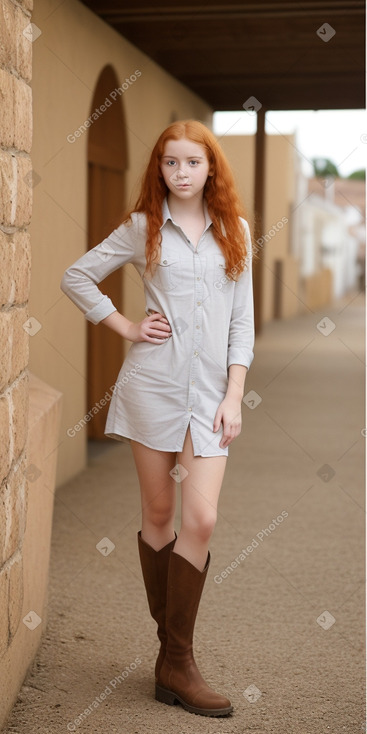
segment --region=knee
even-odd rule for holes
[[[166,504],[162,505],[156,506],[149,505],[143,510],[144,518],[146,522],[158,529],[162,528],[171,522],[174,515],[174,507],[170,504]]]
[[[203,543],[207,543],[210,539],[215,527],[217,518],[216,510],[212,509],[210,510],[191,518],[186,528],[190,533],[194,535],[196,539]]]

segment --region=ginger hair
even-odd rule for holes
[[[213,235],[225,258],[226,264],[226,276],[235,281],[244,268],[247,251],[244,227],[239,218],[246,216],[236,188],[233,175],[228,162],[213,133],[201,122],[194,120],[175,121],[162,132],[153,149],[141,183],[140,193],[135,205],[129,212],[124,221],[129,221],[133,212],[144,212],[147,219],[146,260],[147,264],[146,271],[152,273],[152,266],[159,260],[162,237],[160,231],[163,222],[162,213],[162,204],[169,191],[161,174],[160,165],[167,141],[185,138],[201,145],[205,150],[208,160],[210,173],[204,186],[203,195],[213,223]]]

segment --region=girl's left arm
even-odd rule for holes
[[[241,408],[246,376],[254,356],[253,350],[254,342],[254,317],[252,271],[252,248],[249,228],[247,222],[243,221],[245,227],[247,250],[246,266],[235,286],[233,305],[229,330],[228,353],[227,357],[228,379],[228,385],[226,395],[218,407],[215,418],[213,428],[214,432],[218,431],[223,422],[223,434],[219,446],[224,449],[240,434],[242,421]]]
[[[253,279],[252,278],[252,247],[249,227],[247,222],[242,219],[246,235],[247,252],[245,266],[239,278],[235,283],[230,323],[229,328],[227,359],[227,367],[230,376],[230,369],[231,365],[243,365],[249,369],[254,357],[253,351],[255,334],[254,327]],[[230,388],[238,372],[236,369],[236,375],[231,375],[232,379],[228,379]]]
[[[226,395],[227,398],[241,402],[243,397],[245,381],[248,368],[241,364],[230,364],[228,371],[228,385]]]

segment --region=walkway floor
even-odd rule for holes
[[[246,394],[255,390],[243,407],[243,433],[232,446],[221,497],[219,518],[211,546],[212,561],[196,626],[196,658],[209,683],[230,696],[236,710],[229,719],[209,719],[188,714],[180,707],[169,707],[154,701],[152,672],[157,648],[154,624],[149,615],[137,554],[136,533],[140,526],[139,496],[130,446],[113,442],[92,459],[84,473],[58,490],[55,502],[47,627],[37,659],[21,691],[4,734],[50,734],[73,731],[101,734],[187,734],[360,734],[366,730],[363,704],[364,658],[364,543],[364,477],[363,473],[364,433],[363,296],[356,294],[321,312],[267,325],[257,340],[255,359],[247,379]],[[107,556],[99,552],[95,546],[105,537],[116,546]]]

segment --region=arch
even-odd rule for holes
[[[128,167],[128,154],[125,119],[121,96],[115,92],[120,85],[112,65],[107,65],[102,70],[96,83],[90,111],[91,124],[88,130],[88,145],[87,149],[88,171],[88,250],[98,244],[116,228],[121,221],[126,199],[125,172]],[[95,325],[87,323],[87,412],[90,412],[107,392],[111,393],[111,389],[117,377],[123,358],[123,340],[120,336],[103,325]],[[117,309],[121,312],[123,299],[123,274],[121,268],[107,277],[101,285],[101,290],[109,296]],[[88,423],[88,438],[106,440],[104,430],[109,401],[105,405],[99,408]]]

